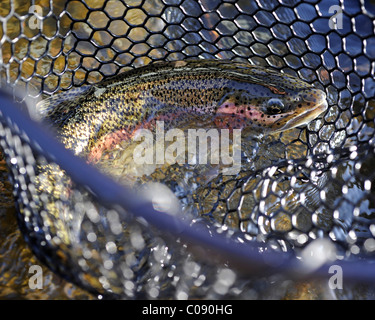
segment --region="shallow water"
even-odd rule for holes
[[[0,228],[2,245],[0,286],[0,298],[7,299],[89,299],[94,297],[76,287],[64,281],[43,267],[45,285],[42,290],[34,290],[30,288],[28,283],[30,276],[28,269],[31,265],[39,264],[24,242],[16,223],[13,199],[9,191],[11,187],[6,181],[6,169],[2,161],[1,171],[2,193],[2,206]],[[323,281],[291,281],[283,279],[265,279],[266,286],[271,286],[274,290],[254,293],[254,298],[301,299],[364,298],[369,299],[373,297],[373,290],[370,286],[356,285],[352,287],[346,286],[344,291],[334,292],[327,289],[327,283]],[[203,198],[194,200],[202,205],[197,212],[203,213],[205,208],[212,208],[214,202],[218,202],[218,196],[214,194],[221,187],[218,183],[213,189],[197,184],[196,188],[191,189],[192,184],[188,181],[185,189],[177,188],[173,189],[177,196],[180,190],[180,200],[187,200],[189,194],[193,200],[195,196],[199,195]],[[246,223],[239,223],[239,219],[232,214],[227,214],[227,205],[224,199],[236,189],[236,180],[230,177],[220,181],[224,189],[221,190],[222,204],[217,206],[215,212],[211,212],[208,216],[217,221],[226,220],[223,222],[233,228],[244,227]],[[337,174],[340,179],[350,179],[354,173],[354,161],[343,161]],[[177,187],[173,183],[176,177],[169,171],[157,171],[150,181],[157,181],[157,178],[162,179],[170,188]],[[315,207],[319,200],[319,193],[313,183],[304,191],[307,199],[308,206]],[[364,194],[362,185],[355,182],[349,185],[347,194],[354,202],[361,199]],[[246,174],[243,178],[245,189],[254,191],[253,195],[257,197],[257,179],[247,179]],[[277,221],[278,225],[277,231],[288,230],[288,221],[285,222],[285,218],[278,217]],[[279,200],[269,196],[267,206],[271,213],[279,204]],[[174,168],[178,178],[185,178],[191,170],[181,171]],[[335,200],[335,185],[332,185],[331,194],[327,191],[327,199]],[[298,198],[291,197],[288,206],[292,210],[298,202]],[[321,228],[330,228],[330,219],[321,219]],[[349,227],[351,223],[351,216],[341,217],[342,222]],[[265,150],[258,146],[257,156],[263,160]],[[248,214],[252,203],[248,203],[241,208]],[[371,161],[364,166],[364,170],[371,171]],[[202,178],[202,174],[190,175],[190,179]],[[364,205],[361,212],[366,213],[371,208]],[[272,153],[272,148],[267,148],[267,159]],[[232,199],[234,206],[238,203],[235,195]],[[242,231],[255,232],[248,225],[247,229]],[[324,180],[321,176],[318,180],[324,185]],[[286,134],[292,137],[296,134],[291,132]],[[255,161],[248,166],[256,166],[257,162]],[[271,232],[266,227],[262,232]],[[211,181],[215,181],[215,177],[210,176]],[[299,191],[298,183],[294,190]],[[353,208],[349,208],[347,212],[352,212]],[[209,191],[209,196],[202,191]],[[274,156],[281,153],[275,151]],[[281,139],[286,143],[286,137]],[[267,145],[271,141],[266,139]],[[248,175],[251,170],[247,168]],[[306,221],[312,218],[307,217]]]
[[[16,217],[16,210],[14,206],[14,200],[10,191],[11,186],[7,179],[7,169],[3,160],[0,164],[0,249],[0,299],[92,299],[96,297],[75,286],[65,281],[50,271],[37,260],[23,239],[22,235],[18,227]],[[327,293],[324,284],[320,284],[304,282],[281,281],[277,290],[279,295],[275,298],[294,299],[314,299],[326,297]],[[33,273],[29,273],[29,268],[34,265],[38,265],[42,267],[44,283],[42,289],[32,289],[29,285],[29,280]],[[274,296],[274,293],[269,292],[268,296]],[[257,298],[256,293],[253,298]]]
[[[53,273],[40,262],[36,258],[25,242],[17,223],[15,203],[12,194],[12,187],[8,180],[7,168],[3,159],[0,163],[0,299],[93,299],[92,295],[69,283]],[[29,272],[30,267],[36,265],[42,267],[43,283],[43,289],[34,289],[29,286],[29,281],[35,272]]]

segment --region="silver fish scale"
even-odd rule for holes
[[[273,262],[286,260],[286,266],[294,266],[295,259],[288,257],[303,256],[304,250],[318,239],[325,239],[335,250],[337,264],[354,261],[356,268],[348,272],[354,279],[372,279],[365,263],[372,262],[375,249],[374,200],[375,34],[373,23],[375,11],[370,2],[336,1],[241,1],[227,2],[202,0],[198,2],[188,1],[51,1],[44,7],[20,6],[17,0],[5,0],[0,9],[0,74],[2,82],[18,92],[17,101],[27,99],[35,100],[95,83],[124,71],[154,62],[193,59],[225,59],[265,66],[300,78],[327,92],[329,107],[325,114],[302,129],[297,129],[265,138],[254,146],[254,141],[245,141],[250,147],[241,154],[245,163],[236,176],[215,176],[202,185],[192,185],[193,192],[186,195],[178,185],[173,185],[174,167],[170,168],[169,180],[184,206],[200,211],[202,215],[191,222],[188,217],[181,217],[197,227],[202,234],[219,234],[237,244],[246,243],[250,249],[242,249],[243,260],[240,264],[219,240],[202,244],[198,237],[185,237],[178,222],[170,230],[164,230],[147,223],[118,199],[108,206],[105,190],[93,192],[98,181],[94,176],[77,178],[71,170],[61,171],[60,152],[40,148],[41,141],[33,141],[30,134],[26,134],[16,114],[2,117],[0,130],[1,144],[9,169],[18,209],[18,217],[24,237],[37,257],[56,273],[92,293],[117,298],[241,298],[245,299],[283,297],[285,292],[281,285],[276,289],[274,283],[283,283],[286,267]],[[339,293],[335,290],[336,297],[355,297],[360,294],[353,289],[347,289]],[[278,255],[271,263],[260,255],[249,255],[254,251]],[[262,276],[270,267],[275,275],[272,281]],[[229,260],[222,264],[215,260],[219,256]],[[192,174],[199,177],[201,167]],[[2,113],[6,114],[5,106],[1,105]],[[47,177],[39,173],[50,172]]]

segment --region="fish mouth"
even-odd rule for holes
[[[321,102],[317,104],[312,108],[307,109],[296,116],[290,116],[290,120],[289,120],[282,126],[278,128],[277,127],[277,132],[283,131],[289,129],[305,125],[315,119],[325,111],[327,110],[328,106],[327,100],[323,99],[325,100],[321,100]],[[279,122],[285,121],[285,118],[279,120]]]

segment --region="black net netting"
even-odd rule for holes
[[[0,3],[0,72],[3,86],[9,88],[0,97],[1,118],[0,135],[3,152],[9,168],[18,210],[18,218],[24,237],[37,257],[56,273],[93,293],[115,298],[260,298],[262,292],[277,298],[272,286],[277,276],[329,277],[329,266],[338,265],[349,280],[374,280],[375,276],[372,266],[375,250],[374,144],[375,88],[375,3],[371,1],[281,1],[144,0],[29,1],[7,0]],[[326,92],[329,107],[323,115],[306,126],[263,138],[258,144],[256,154],[244,151],[240,173],[233,175],[217,175],[200,183],[188,180],[189,192],[175,192],[189,214],[167,212],[138,196],[68,152],[32,117],[27,116],[21,106],[47,96],[97,82],[130,69],[160,61],[172,61],[186,59],[226,59],[269,67],[305,80]],[[174,178],[166,175],[163,187],[157,185],[147,195],[159,194]],[[8,91],[14,89],[14,97]]]

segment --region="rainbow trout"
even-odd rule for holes
[[[40,113],[57,128],[60,140],[76,154],[86,157],[92,163],[98,162],[104,151],[114,149],[122,140],[129,140],[137,128],[154,128],[157,120],[164,121],[165,129],[201,122],[207,127],[242,129],[245,134],[257,136],[282,131],[308,123],[327,109],[326,96],[324,92],[297,78],[262,67],[233,62],[210,60],[198,60],[196,61],[179,61],[153,64],[126,72],[94,85],[78,88],[43,101],[39,105]]]
[[[301,80],[266,68],[233,62],[200,60],[202,61],[181,61],[153,64],[126,72],[94,85],[77,88],[42,101],[38,106],[43,119],[55,129],[59,138],[65,146],[115,179],[138,188],[146,187],[145,194],[150,195],[146,188],[156,181],[156,196],[163,199],[162,194],[166,194],[168,201],[177,197],[183,213],[204,213],[215,209],[220,220],[221,215],[226,216],[226,206],[216,206],[216,198],[207,194],[208,182],[218,176],[220,166],[151,165],[135,165],[132,161],[132,139],[138,128],[154,129],[159,121],[163,121],[165,130],[176,128],[203,128],[242,129],[242,135],[257,137],[286,130],[307,123],[327,109],[326,96],[324,92]],[[42,210],[46,211],[45,222],[64,243],[69,244],[80,239],[81,223],[85,215],[83,211],[77,212],[74,205],[74,186],[70,178],[56,164],[40,164],[36,170],[35,189],[40,198],[37,202]],[[229,182],[224,188],[232,188]],[[250,204],[246,204],[250,213]],[[272,149],[266,144],[265,149]]]

